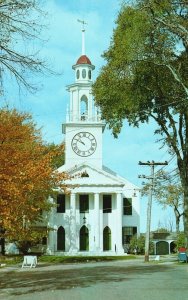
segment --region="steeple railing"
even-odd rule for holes
[[[69,123],[81,122],[90,123],[97,123],[95,122],[103,123],[102,118],[101,120],[101,116],[100,114],[92,115],[91,116],[87,114],[84,114],[86,113],[80,115],[76,114],[74,114],[70,112],[71,113],[67,113],[66,118],[66,122]]]

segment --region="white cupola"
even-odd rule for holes
[[[85,83],[92,82],[92,70],[96,69],[95,68],[94,64],[93,66],[89,58],[84,54],[82,54],[77,61],[75,65],[72,66],[72,67],[75,71],[75,79],[76,83]]]

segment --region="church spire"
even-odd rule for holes
[[[82,24],[82,55],[85,55],[85,26],[87,23],[83,20],[78,20],[80,19],[76,20]]]
[[[93,66],[90,60],[85,53],[85,25],[87,25],[87,23],[83,20],[77,19],[78,22],[82,24],[82,53],[80,57],[78,59],[75,65],[72,66],[72,67],[76,72],[76,80],[80,82],[84,82],[88,81],[91,82],[91,71],[95,69],[95,68],[94,64]],[[82,77],[81,75],[82,72]]]

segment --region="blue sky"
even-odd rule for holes
[[[45,141],[58,143],[62,141],[64,137],[61,132],[61,124],[65,121],[66,107],[69,101],[69,95],[66,89],[66,85],[74,82],[74,72],[71,67],[77,60],[81,54],[81,24],[77,22],[77,19],[83,19],[88,23],[86,26],[86,53],[96,68],[93,75],[97,76],[101,67],[105,63],[100,55],[108,48],[119,9],[121,1],[117,0],[47,0],[44,8],[48,13],[47,28],[43,33],[43,37],[48,41],[43,44],[41,54],[55,71],[62,73],[58,76],[50,75],[34,79],[42,87],[35,95],[11,93],[5,95],[6,99],[6,103],[20,110],[28,111],[33,114],[34,119],[40,128],[42,126],[43,137]],[[103,138],[103,163],[110,168],[136,185],[141,186],[142,180],[137,178],[139,174],[149,175],[150,171],[149,167],[142,167],[138,165],[138,161],[164,161],[169,159],[166,149],[159,150],[160,145],[156,143],[157,137],[153,135],[154,129],[154,124],[141,125],[140,128],[130,128],[126,122],[118,139],[114,139],[110,131],[106,129]],[[173,218],[173,214],[171,210],[162,210],[161,206],[157,205],[154,200],[152,214],[152,221],[151,228],[156,230],[159,220],[164,227],[168,222],[168,220]],[[146,227],[146,208],[147,198],[141,198],[141,231],[144,232]],[[172,168],[171,164],[166,170]]]

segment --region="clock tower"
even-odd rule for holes
[[[82,163],[88,163],[102,169],[102,135],[105,125],[100,116],[99,112],[95,106],[92,94],[92,73],[95,67],[90,60],[85,54],[84,36],[85,30],[83,27],[82,32],[82,55],[78,59],[75,65],[72,67],[75,73],[75,82],[66,87],[70,94],[70,101],[67,110],[66,121],[63,125],[63,132],[65,135],[65,165],[69,168]]]

